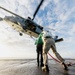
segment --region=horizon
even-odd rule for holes
[[[75,0],[45,0],[43,3],[43,4],[39,10],[39,11],[36,16],[34,20],[36,23],[44,27],[47,27],[55,30],[56,31],[49,30],[52,32],[53,36],[58,35],[60,39],[61,37],[65,40],[62,42],[56,43],[57,50],[60,55],[64,58],[71,58],[75,59],[75,40],[74,42],[75,38]],[[35,43],[35,39],[34,41],[29,35],[23,34],[23,36],[19,36],[19,32],[18,32],[10,27],[7,23],[3,22],[0,21],[0,58],[4,57],[9,58],[19,58],[17,57],[24,58],[36,58],[36,47],[34,43]],[[0,2],[0,6],[1,6],[21,16],[25,18],[29,17],[28,16],[32,18],[35,11],[40,1],[41,0],[22,0],[20,3],[20,0],[1,0]],[[4,11],[0,9],[0,17],[8,16],[12,16],[12,14],[8,14],[10,13]],[[50,53],[54,56],[52,51],[50,49]]]

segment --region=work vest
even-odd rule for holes
[[[41,33],[35,42],[35,45],[42,44],[43,44],[43,40],[42,39],[43,33]]]

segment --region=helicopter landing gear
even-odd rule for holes
[[[20,31],[19,34],[21,37],[23,35]]]

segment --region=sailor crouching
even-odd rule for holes
[[[48,64],[48,58],[47,54],[50,49],[51,48],[56,57],[60,60],[65,70],[69,70],[68,69],[65,63],[63,62],[65,61],[60,55],[57,51],[56,49],[55,42],[55,41],[52,37],[52,36],[51,32],[47,31],[44,31],[42,32],[43,34],[42,38],[43,42],[43,62],[44,66],[42,68],[43,71],[49,71]]]

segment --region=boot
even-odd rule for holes
[[[46,72],[46,66],[43,66],[42,69],[42,71]]]
[[[63,61],[62,65],[64,66],[64,70],[68,70],[68,67],[67,66]]]
[[[46,67],[47,72],[49,72],[49,68],[47,64]]]
[[[40,67],[43,67],[45,65],[42,63],[41,62]]]
[[[49,72],[49,70],[48,65],[44,66],[43,65],[42,70],[45,72]]]

